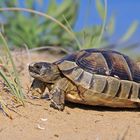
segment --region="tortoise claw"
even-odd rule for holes
[[[63,111],[64,109],[64,105],[63,104],[59,104],[55,103],[52,99],[51,102],[50,107],[54,107],[52,108],[56,109],[60,111]]]
[[[55,109],[62,111],[64,110],[64,92],[57,87],[55,87],[55,88],[51,90],[50,94],[51,104],[50,106],[54,108]]]

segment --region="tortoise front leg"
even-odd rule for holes
[[[34,79],[31,85],[29,92],[29,96],[33,97],[34,98],[41,98],[46,88],[47,84],[46,83],[41,81],[37,79]]]
[[[65,96],[68,80],[65,78],[58,80],[51,91],[50,92],[51,98],[50,96],[51,100],[51,105],[50,106],[56,109],[63,111],[64,109],[65,100]]]

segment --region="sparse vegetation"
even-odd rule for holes
[[[0,32],[0,37],[3,42],[3,47],[1,48],[0,59],[1,68],[0,69],[0,75],[3,80],[4,81],[7,88],[10,92],[8,93],[12,94],[12,98],[18,103],[22,104],[23,106],[24,100],[23,102],[24,96],[23,92],[21,86],[21,85],[18,74],[16,68],[15,64],[13,60],[12,56],[7,43],[5,39],[1,33]],[[10,115],[6,105],[7,105],[2,99],[2,97],[0,97],[1,108],[2,108],[7,115],[11,118],[11,115]]]
[[[52,46],[69,46],[70,43],[71,45],[72,39],[64,30],[62,30],[58,24],[54,24],[51,20],[47,19],[45,19],[41,16],[39,16],[36,14],[30,13],[26,13],[21,10],[20,12],[5,12],[1,13],[5,18],[6,22],[2,24],[4,34],[8,40],[8,42],[14,46],[19,47],[23,47],[25,43],[29,47],[27,48],[32,48],[39,47],[47,45]],[[49,0],[49,4],[47,9],[47,6],[43,12],[43,14],[46,14],[56,19],[63,24],[65,24],[65,21],[63,17],[64,14],[72,28],[74,25],[76,20],[79,3],[76,1],[67,0],[58,5],[56,1],[54,0]],[[7,1],[1,1],[0,5],[6,8],[7,7],[18,7],[18,2],[17,0],[13,1],[10,2],[6,0]],[[29,9],[36,10],[35,5],[34,7],[35,1],[31,0],[27,1],[25,1],[25,4]],[[39,6],[39,2],[36,1],[36,2]],[[41,6],[42,8],[43,6],[43,2]],[[16,20],[12,20],[16,18]]]
[[[50,0],[48,7],[43,12],[39,12],[43,15],[38,16],[37,13],[36,9],[34,5],[35,3],[41,7],[43,6],[43,2],[30,0],[25,2],[25,6],[31,9],[26,10],[22,8],[18,8],[19,13],[17,10],[11,9],[12,13],[6,12],[6,8],[1,9],[2,13],[1,14],[6,17],[6,22],[2,24],[2,29],[3,33],[8,40],[9,44],[12,44],[12,46],[23,47],[25,43],[29,49],[44,46],[57,46],[73,50],[77,49],[92,48],[109,47],[113,49],[117,47],[125,44],[131,37],[135,32],[138,26],[138,22],[134,21],[126,33],[119,39],[114,43],[110,42],[110,38],[112,37],[115,30],[115,16],[113,13],[107,23],[107,0],[102,1],[100,0],[96,0],[96,7],[102,22],[102,25],[94,25],[93,27],[89,27],[79,32],[73,31],[73,27],[76,21],[79,5],[79,1],[70,1],[72,0],[64,1],[58,5],[56,0]],[[7,1],[1,1],[0,5],[7,7],[18,7],[18,1],[16,0],[10,2],[6,0]],[[60,24],[56,24],[49,19],[44,19],[43,13],[55,19],[68,29],[67,31],[62,30],[62,28],[58,25]],[[126,46],[124,50],[126,51],[129,46]],[[70,30],[72,34],[68,34],[68,30]],[[131,44],[131,46],[135,45],[136,48],[136,44]],[[16,16],[16,20],[12,19]],[[32,9],[36,12],[31,12]],[[23,12],[28,10],[28,13]],[[86,17],[89,18],[91,17]]]

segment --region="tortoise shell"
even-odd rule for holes
[[[86,49],[88,50],[83,50],[77,53],[72,54],[67,56],[56,62],[54,63],[57,64],[64,64],[64,68],[60,68],[64,73],[68,73],[73,70],[75,69],[82,68],[83,70],[93,74],[96,74],[108,76],[117,77],[122,80],[126,80],[133,81],[139,83],[140,83],[140,70],[138,65],[131,59],[127,56],[116,51],[108,50],[90,49]],[[74,64],[74,67],[71,67],[71,64]],[[72,63],[73,62],[75,63]]]
[[[127,56],[116,51],[109,50],[87,49],[88,50],[83,50],[73,54],[67,56],[58,61],[54,62],[54,64],[58,65],[58,66],[60,70],[63,74],[66,77],[75,85],[80,93],[80,94],[84,93],[83,99],[86,101],[84,103],[83,100],[78,100],[78,98],[75,98],[76,94],[72,97],[70,94],[70,99],[68,95],[67,97],[69,101],[83,103],[93,105],[102,105],[114,107],[136,107],[140,102],[139,100],[140,96],[140,69],[138,65],[131,59]]]

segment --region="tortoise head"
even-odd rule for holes
[[[60,72],[57,66],[58,65],[56,65],[52,63],[42,62],[39,62],[35,63],[31,63],[29,66],[29,71],[30,75],[34,78],[42,81],[48,83],[54,83],[60,76]]]

